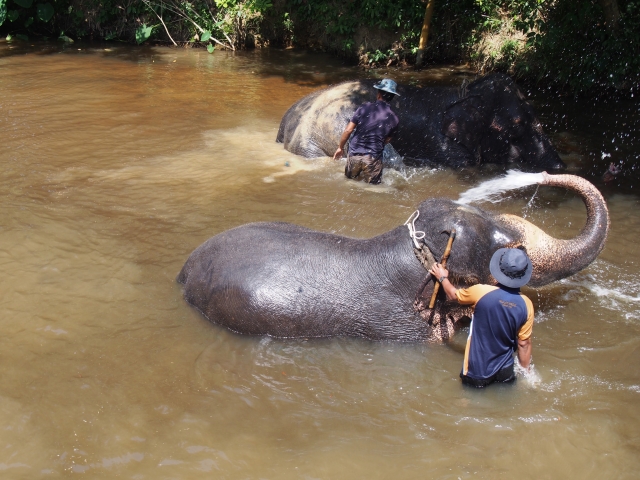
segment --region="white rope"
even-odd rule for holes
[[[420,213],[419,210],[417,210],[411,214],[411,215],[405,223],[409,230],[410,236],[416,248],[420,248],[420,245],[418,241],[424,239],[426,235],[424,231],[416,231],[415,226],[415,222],[418,218]]]

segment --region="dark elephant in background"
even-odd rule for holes
[[[397,86],[399,94],[390,105],[401,121],[391,142],[396,151],[403,157],[406,164],[414,166],[439,165],[456,168],[486,163],[507,163],[518,162],[523,169],[530,171],[557,170],[565,167],[543,130],[532,108],[519,88],[509,76],[493,73],[460,88],[448,87],[421,88],[404,85]],[[342,83],[313,93],[296,102],[283,116],[276,139],[290,152],[309,158],[333,155],[338,145],[341,134],[357,108],[364,102],[375,101],[374,80],[362,80]]]
[[[496,214],[441,198],[428,199],[419,205],[415,229],[426,233],[417,248],[405,224],[372,239],[356,239],[316,231],[288,223],[251,223],[220,233],[199,246],[189,257],[177,279],[184,287],[184,298],[212,321],[238,333],[279,337],[320,337],[343,336],[413,341],[441,341],[450,338],[460,320],[470,315],[469,309],[445,301],[443,293],[432,310],[427,305],[434,283],[427,271],[436,258],[440,259],[449,236],[444,232],[456,228],[457,235],[448,264],[451,282],[460,287],[480,283],[496,283],[489,271],[489,259],[497,249],[504,247],[523,247],[531,258],[534,268],[529,286],[540,286],[569,276],[588,266],[603,248],[608,233],[609,217],[604,199],[594,186],[582,178],[570,175],[548,175],[544,173],[540,175],[540,184],[563,187],[579,192],[587,207],[587,223],[574,239],[562,240],[553,238],[523,218],[512,215]]]

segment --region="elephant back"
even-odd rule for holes
[[[295,154],[310,158],[332,155],[337,147],[342,133],[358,107],[365,102],[374,100],[375,96],[372,82],[350,81],[332,86],[309,95],[298,101],[286,112],[281,121],[276,141],[284,143],[285,149]]]

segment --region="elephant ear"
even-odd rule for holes
[[[487,121],[484,102],[481,96],[473,94],[465,97],[457,101],[446,108],[443,119],[441,133],[467,148],[471,153],[475,153],[482,137]]]

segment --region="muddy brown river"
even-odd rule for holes
[[[364,341],[359,339],[289,340],[239,336],[212,324],[185,303],[175,279],[189,253],[210,236],[249,221],[285,221],[358,238],[380,234],[404,222],[420,201],[431,196],[457,197],[461,192],[506,171],[503,167],[462,170],[386,170],[382,186],[366,186],[343,178],[343,163],[325,159],[309,161],[290,154],[274,141],[282,113],[297,99],[332,82],[368,75],[335,59],[293,51],[222,52],[106,45],[4,44],[0,48],[0,477],[13,479],[64,478],[83,474],[87,478],[173,479],[534,478],[637,478],[640,461],[640,280],[640,211],[633,166],[640,149],[633,141],[638,123],[637,104],[556,100],[539,92],[531,96],[571,172],[588,177],[602,190],[610,207],[612,227],[608,243],[596,262],[577,275],[539,289],[524,289],[536,306],[533,355],[536,374],[513,385],[476,390],[462,387],[459,376],[466,333],[463,329],[448,345]],[[568,238],[577,233],[585,221],[585,206],[572,193],[530,186],[484,208],[523,215],[555,236]],[[458,84],[467,73],[453,66],[421,72],[380,72],[404,82]],[[610,159],[626,162],[622,176],[606,186],[600,177]]]

